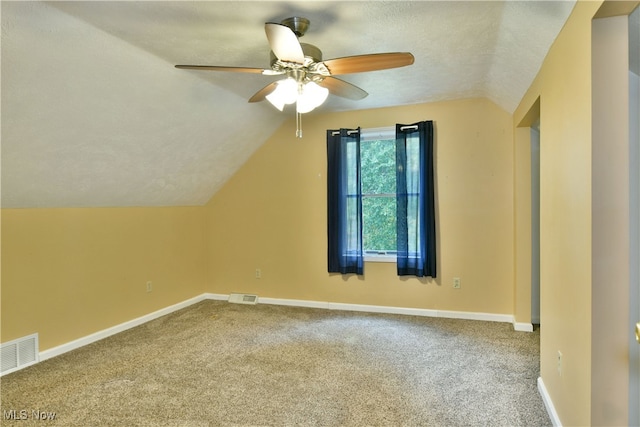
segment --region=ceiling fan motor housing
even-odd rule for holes
[[[310,21],[308,19],[300,17],[292,17],[281,20],[281,24],[286,26],[290,28],[296,35],[298,37],[304,36],[310,25]]]
[[[305,67],[312,63],[322,62],[322,54],[321,50],[317,47],[313,45],[305,43],[300,43],[305,57]],[[276,56],[273,51],[270,51],[270,64],[273,69],[277,68],[279,59]]]

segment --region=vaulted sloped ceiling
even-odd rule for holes
[[[415,64],[404,68],[343,76],[345,80],[364,88],[370,95],[360,102],[333,97],[312,114],[484,96],[512,113],[536,74],[548,50],[574,6],[574,1],[479,1],[467,2],[445,1],[366,1],[250,2],[246,1],[2,2],[1,147],[2,208],[203,205],[284,121],[293,119],[293,111],[279,112],[267,103],[249,104],[246,100],[275,77],[174,69],[175,64],[227,65],[269,68],[269,48],[264,32],[264,22],[278,22],[293,15],[311,19],[311,26],[302,41],[321,47],[325,59],[369,53],[407,50],[415,55]]]

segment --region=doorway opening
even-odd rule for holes
[[[534,331],[535,327],[541,325],[543,309],[542,305],[541,274],[540,266],[541,252],[540,231],[541,225],[540,215],[541,183],[541,138],[543,131],[543,123],[540,112],[540,98],[536,98],[529,110],[515,129],[514,161],[515,173],[514,191],[515,227],[515,306],[516,328],[522,331]]]
[[[536,327],[540,327],[540,119],[538,118],[531,127],[530,145],[531,159],[531,323]]]

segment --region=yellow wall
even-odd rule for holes
[[[277,131],[210,201],[207,210],[211,293],[248,292],[268,297],[501,314],[513,314],[513,156],[511,116],[488,100],[474,99],[401,107],[326,114],[315,113],[303,116],[303,139],[297,141],[291,121]],[[373,128],[420,121],[433,120],[435,125],[438,256],[438,279],[398,278],[394,263],[366,263],[364,278],[328,274],[326,256],[326,130],[347,127]],[[462,287],[459,291],[452,288],[453,277],[461,277]],[[262,269],[262,279],[255,279],[255,268]]]
[[[540,251],[541,313],[541,376],[563,425],[590,425],[591,421],[591,268],[592,264],[591,217],[592,193],[591,152],[591,20],[602,2],[578,2],[571,16],[549,52],[537,77],[514,114],[514,125],[516,129],[540,97]],[[527,179],[528,170],[518,168],[516,172],[516,182]],[[562,353],[562,376],[557,371],[557,351]]]
[[[629,399],[629,337],[635,318],[631,323],[629,309],[632,262],[630,255],[631,236],[630,221],[630,176],[629,58],[629,47],[628,16],[618,16],[594,20],[592,37],[593,55],[592,80],[593,112],[592,171],[593,199],[592,218],[593,222],[592,309],[592,405],[591,412],[593,425],[632,425],[628,417]],[[637,358],[633,371],[637,373]],[[632,405],[637,406],[637,395]]]
[[[1,335],[4,342],[36,332],[40,333],[40,351],[60,345],[207,292],[251,292],[271,297],[501,314],[513,314],[513,159],[510,115],[486,100],[477,99],[376,110],[305,116],[303,140],[297,140],[291,123],[281,127],[205,207],[175,208],[9,209],[2,209]],[[436,147],[439,279],[397,278],[395,264],[367,263],[363,279],[326,273],[326,129],[340,127],[376,127],[434,119],[436,132]],[[462,290],[452,289],[452,277],[462,278]],[[145,292],[146,281],[153,281],[153,292]],[[262,280],[255,279],[255,268],[262,269]]]
[[[1,330],[3,343],[38,331],[41,351],[63,344],[201,294],[205,291],[204,208],[96,208],[92,209],[3,209],[1,219],[2,243],[2,269]],[[154,291],[146,293],[146,281],[152,281]]]

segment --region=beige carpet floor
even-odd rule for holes
[[[367,426],[551,426],[535,384],[539,375],[539,333],[514,332],[511,324],[393,315],[360,313],[266,305],[246,306],[217,301],[205,301],[87,346],[0,378],[1,425],[14,426]],[[35,420],[36,411],[56,414],[53,420]]]

